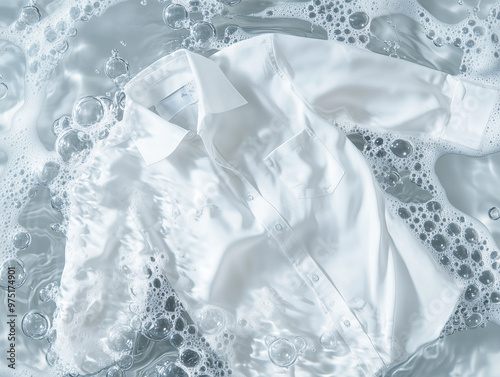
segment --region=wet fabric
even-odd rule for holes
[[[348,119],[366,127],[395,131],[400,134],[429,136],[478,150],[483,143],[482,134],[498,92],[428,68],[332,42],[276,34],[256,37],[236,44],[208,58],[186,51],[178,51],[152,64],[126,85],[126,109],[120,126],[123,136],[94,158],[87,175],[79,179],[74,191],[72,219],[69,226],[66,263],[62,278],[59,310],[67,315],[56,318],[60,331],[59,346],[74,351],[67,361],[82,370],[89,351],[98,366],[111,362],[105,340],[113,326],[130,320],[131,289],[145,261],[160,252],[169,255],[162,268],[195,322],[211,307],[224,314],[224,326],[206,339],[217,342],[217,334],[226,329],[235,335],[234,343],[223,352],[237,375],[260,376],[280,374],[294,376],[328,375],[369,376],[410,354],[437,337],[450,316],[463,287],[441,269],[426,248],[391,210],[362,154],[335,125],[336,119]],[[307,341],[307,348],[292,347],[289,368],[280,368],[284,361],[273,340],[284,338],[292,342],[298,335]],[[125,262],[134,272],[119,271]]]

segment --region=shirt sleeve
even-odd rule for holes
[[[441,72],[406,61],[385,56],[350,46],[331,41],[295,37],[284,35],[275,35],[271,37],[272,46],[271,51],[273,63],[279,74],[288,80],[298,95],[319,114],[327,119],[343,115],[362,126],[381,129],[419,136],[427,135],[476,150],[480,149],[485,128],[498,96],[498,89],[472,83]]]

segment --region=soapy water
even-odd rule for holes
[[[114,126],[122,117],[125,100],[122,88],[132,75],[161,55],[182,47],[207,54],[262,32],[279,31],[330,39],[411,61],[487,84],[499,86],[500,74],[495,68],[499,59],[500,4],[489,1],[451,1],[445,6],[422,0],[417,3],[395,1],[389,5],[372,1],[320,1],[258,4],[248,1],[141,1],[137,2],[103,1],[62,1],[15,4],[0,19],[0,38],[7,65],[0,65],[0,141],[2,178],[0,185],[2,193],[0,247],[1,285],[3,289],[9,267],[16,266],[16,285],[20,292],[28,288],[22,284],[29,279],[39,297],[26,299],[21,327],[24,335],[32,341],[43,339],[50,345],[43,350],[50,375],[63,375],[74,370],[60,362],[63,351],[53,346],[57,339],[57,328],[53,326],[61,270],[52,273],[50,281],[41,273],[38,277],[32,261],[35,236],[19,220],[29,214],[29,205],[46,192],[54,221],[44,226],[55,242],[63,243],[70,211],[69,202],[74,179],[85,173],[92,156],[118,136]],[[392,208],[451,275],[465,286],[462,297],[442,334],[446,336],[462,330],[486,326],[489,321],[500,322],[499,253],[492,236],[481,223],[452,207],[434,172],[434,162],[446,153],[471,153],[440,141],[370,131],[346,121],[337,124],[366,156],[383,190],[387,192]],[[147,376],[230,375],[231,343],[235,336],[226,330],[228,320],[220,308],[206,308],[192,318],[183,309],[173,289],[162,275],[159,262],[150,261],[148,285],[131,310],[129,326],[116,327],[108,336],[112,363],[98,370],[90,366],[79,374],[103,373],[108,377],[124,375],[138,367]],[[125,9],[118,16],[147,14],[160,32],[169,36],[145,55],[142,61],[131,53],[128,60],[115,49],[126,51],[132,44],[121,39],[96,66],[95,74],[105,76],[111,85],[101,91],[81,93],[65,114],[57,114],[44,128],[36,125],[44,118],[44,100],[58,97],[51,85],[65,61],[75,53],[72,47],[87,23],[111,22],[105,16],[116,9]],[[292,367],[307,345],[296,338],[270,335],[266,340],[270,362],[281,368]],[[494,130],[499,117],[498,104],[486,128],[483,154],[498,151],[500,142]],[[140,363],[152,349],[151,343],[172,345],[174,357],[167,360],[158,357],[145,366]],[[326,350],[341,350],[343,340],[328,330],[318,340],[318,346]],[[487,214],[492,220],[500,217],[497,208],[491,208]],[[225,352],[216,345],[223,338]],[[28,341],[21,344],[34,350]],[[46,304],[45,311],[37,308]]]

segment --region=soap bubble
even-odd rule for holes
[[[297,351],[295,347],[292,342],[287,339],[283,338],[278,338],[268,346],[268,354],[271,361],[276,365],[280,367],[287,367],[293,364],[297,357]]]
[[[470,243],[477,243],[478,241],[478,234],[476,230],[472,228],[467,228],[465,231],[465,239]]]
[[[43,339],[46,335],[49,329],[50,325],[49,319],[46,314],[39,310],[35,310],[28,311],[23,317],[21,326],[24,334],[30,338],[36,340]]]
[[[21,287],[24,283],[27,277],[27,272],[24,263],[19,259],[10,259],[3,264],[0,268],[0,287],[7,290],[9,285],[15,288]],[[14,279],[10,278],[14,277]],[[13,272],[13,274],[10,273]]]
[[[466,259],[469,255],[469,253],[466,247],[462,245],[460,245],[453,251],[454,256],[461,260],[462,260]]]
[[[495,279],[494,280],[494,276],[492,272],[488,270],[484,271],[483,271],[479,277],[479,281],[483,284],[487,286],[489,286],[493,284]]]
[[[113,366],[107,371],[106,376],[107,377],[123,377],[124,375],[123,371],[118,368],[119,367]]]
[[[326,349],[334,349],[337,343],[337,338],[334,332],[332,331],[326,331],[320,336],[320,340],[319,340],[322,347]]]
[[[437,251],[444,251],[446,248],[448,244],[447,240],[443,235],[439,234],[437,234],[432,238],[431,243],[432,247]]]
[[[181,363],[187,367],[192,367],[196,366],[199,362],[201,358],[200,356],[195,350],[191,349],[185,349],[181,354],[179,358]]]
[[[222,311],[216,308],[205,308],[198,316],[198,323],[203,331],[208,334],[213,334],[221,330],[225,326],[226,320],[225,316]]]
[[[118,352],[123,352],[132,350],[134,343],[135,333],[130,327],[126,326],[117,326],[111,330],[110,334],[108,338],[108,343],[111,350]]]
[[[22,9],[20,17],[21,21],[22,21],[28,25],[32,25],[39,22],[41,18],[41,16],[39,10],[36,6],[26,6]]]
[[[473,277],[474,274],[473,273],[471,269],[468,265],[462,264],[458,270],[458,275],[465,279],[469,279]]]
[[[7,96],[8,92],[8,86],[4,83],[0,83],[0,99],[4,99]]]
[[[157,377],[189,377],[189,375],[181,368],[173,364],[172,364],[167,367],[168,368],[158,370],[157,373]]]
[[[69,11],[69,13],[70,17],[74,20],[77,20],[80,16],[81,12],[80,8],[76,7],[71,7]]]
[[[356,13],[352,13],[349,17],[349,22],[352,28],[358,30],[360,30],[364,28],[368,25],[369,20],[369,16],[364,12],[354,12]]]
[[[44,31],[44,35],[46,40],[51,43],[55,41],[57,38],[57,33],[49,26],[47,26]]]
[[[130,355],[123,355],[117,362],[117,366],[122,370],[127,370],[131,368],[133,364],[133,357]]]
[[[58,135],[67,129],[70,128],[71,124],[71,119],[68,115],[63,115],[54,121],[52,125],[52,132],[56,135]]]
[[[160,341],[166,339],[170,333],[172,326],[171,322],[166,318],[158,318],[154,322],[150,322],[146,324],[144,334],[150,339],[156,341]]]
[[[478,286],[474,284],[468,286],[465,293],[465,299],[468,301],[473,301],[479,297],[479,293],[480,293]]]
[[[37,179],[40,185],[47,187],[53,180],[59,174],[60,168],[59,164],[50,161],[46,163],[45,163],[41,170],[37,173]]]
[[[31,242],[31,236],[29,233],[25,232],[21,232],[14,235],[13,239],[13,243],[16,248],[22,250],[26,249],[30,244]]]
[[[171,345],[177,348],[181,347],[184,343],[184,339],[181,334],[175,333],[170,336],[169,340],[171,344]]]
[[[496,207],[492,207],[488,212],[490,219],[495,220],[496,220],[500,219],[500,209],[499,209]]]
[[[211,23],[204,21],[197,21],[191,28],[191,34],[196,43],[203,45],[207,45],[215,38],[216,32],[215,27]]]
[[[124,59],[118,56],[114,56],[107,59],[105,65],[105,72],[106,76],[112,80],[116,84],[119,86],[123,86],[129,78],[129,66],[128,62]]]
[[[406,209],[406,208],[402,207],[398,209],[398,213],[401,218],[404,219],[409,219],[411,216],[410,212]]]
[[[482,315],[478,313],[475,313],[471,315],[465,320],[466,325],[470,328],[475,328],[480,325],[480,324],[482,321]]]
[[[74,164],[72,163],[82,162],[86,159],[93,145],[85,133],[69,129],[61,134],[56,141],[56,151],[61,157],[64,162]]]
[[[97,98],[92,96],[87,96],[79,99],[75,104],[73,108],[72,117],[75,122],[79,125],[83,127],[88,127],[92,126],[96,124],[103,118],[104,114],[104,106],[102,102]]]
[[[164,8],[163,13],[163,20],[166,25],[170,28],[175,30],[183,28],[183,21],[187,19],[188,13],[184,7],[180,4],[170,4]]]

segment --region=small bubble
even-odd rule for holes
[[[478,234],[476,230],[472,228],[467,228],[465,231],[465,239],[470,243],[477,243],[479,238]]]
[[[55,41],[57,38],[57,33],[49,26],[47,27],[46,27],[44,31],[44,35],[46,40],[51,43]]]
[[[500,303],[500,293],[496,292],[493,292],[491,295],[491,302],[497,304],[495,303]]]
[[[25,232],[20,232],[13,237],[13,243],[16,248],[22,250],[26,249],[30,244],[31,242],[31,236],[29,233]]]
[[[114,56],[107,59],[105,65],[105,72],[106,76],[112,80],[116,84],[119,86],[123,86],[129,78],[129,65],[127,61],[120,57]]]
[[[48,331],[50,326],[50,322],[46,314],[39,310],[31,310],[24,315],[21,325],[23,333],[27,336],[32,339],[39,340],[44,338]]]
[[[188,350],[183,351],[179,358],[181,363],[187,367],[191,368],[197,365],[199,362],[201,358],[199,354],[194,350],[190,349],[186,349]]]
[[[163,370],[161,374],[157,374],[157,376],[166,377],[189,377],[188,373],[181,368],[174,364],[170,364],[168,367]]]
[[[133,356],[131,355],[123,355],[117,362],[117,366],[122,370],[127,370],[131,368],[133,364]]]
[[[7,96],[8,92],[8,86],[4,83],[0,83],[0,100],[5,98]]]
[[[403,219],[409,219],[411,216],[410,212],[406,209],[406,208],[402,207],[398,209],[398,215]]]
[[[487,270],[488,271],[483,271],[479,277],[479,281],[483,284],[487,286],[489,286],[493,284],[495,279],[493,274],[491,271]]]
[[[106,376],[107,377],[123,377],[124,375],[123,371],[118,368],[117,366],[113,366],[107,371]]]
[[[500,219],[500,209],[499,209],[496,207],[492,207],[488,212],[490,219],[495,220],[496,220]]]
[[[468,301],[472,301],[476,300],[479,296],[480,291],[476,284],[472,284],[467,287],[465,294],[465,299]]]
[[[471,269],[468,265],[462,264],[457,271],[458,275],[465,279],[469,279],[473,277],[474,274],[473,273]]]
[[[73,20],[77,20],[80,16],[81,12],[80,8],[76,7],[71,7],[69,11],[70,16]]]
[[[459,245],[454,251],[453,253],[455,257],[461,260],[468,258],[469,254],[469,253],[466,247],[462,245]]]
[[[460,226],[455,223],[450,223],[447,228],[447,233],[451,236],[457,236],[460,234],[461,230]]]
[[[320,337],[319,341],[322,347],[326,349],[335,349],[335,348],[337,344],[337,338],[334,332],[332,331],[325,331]]]
[[[467,327],[472,328],[479,326],[482,321],[482,315],[478,313],[475,313],[466,318],[465,322],[467,326]]]
[[[47,187],[57,176],[59,174],[60,168],[59,164],[50,161],[45,163],[41,170],[37,173],[36,177],[39,184],[45,187]]]

